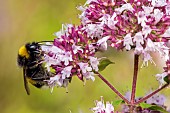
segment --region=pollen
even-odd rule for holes
[[[19,53],[17,53],[23,57],[29,58],[29,55],[25,46],[26,45],[22,46],[19,50]]]

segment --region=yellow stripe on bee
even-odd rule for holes
[[[22,46],[19,50],[19,55],[23,57],[29,58],[29,55],[27,50],[25,46],[26,45]]]
[[[33,84],[33,85],[37,83],[36,81],[29,78],[27,78],[27,81],[32,84]]]

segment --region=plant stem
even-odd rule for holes
[[[139,104],[144,101],[148,99],[149,98],[162,90],[168,86],[170,84],[166,84],[164,85],[160,88],[159,88],[150,94],[144,97],[135,103],[134,102],[135,105]]]
[[[117,90],[114,86],[109,83],[109,81],[108,81],[99,73],[97,73],[98,77],[110,87],[114,92],[128,104],[130,104],[130,102]]]
[[[133,105],[135,101],[136,85],[137,81],[138,69],[139,55],[136,55],[135,53],[134,58],[134,72],[132,86],[132,91],[131,98],[131,102],[130,102],[132,106],[133,106]]]

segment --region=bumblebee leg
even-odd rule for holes
[[[42,64],[43,59],[39,60],[38,60],[31,62],[30,61],[27,65],[30,69],[35,68],[39,65]]]
[[[26,78],[26,70],[27,69],[23,68],[23,72],[24,84],[25,89],[27,93],[27,95],[30,95],[30,90],[28,86],[28,82]]]

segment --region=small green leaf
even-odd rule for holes
[[[164,77],[164,81],[169,84],[170,82],[170,75],[168,75]]]
[[[115,63],[113,62],[112,62],[108,59],[103,59],[102,61],[101,59],[99,66],[98,65],[99,71],[103,71],[108,65],[113,64]]]
[[[152,106],[154,106],[146,103],[140,103],[140,106],[143,108],[148,108]]]
[[[170,113],[168,112],[163,108],[159,106],[155,105],[152,106],[147,109],[159,111],[162,113]]]
[[[122,104],[125,103],[124,100],[117,100],[112,103],[113,106],[117,106]]]
[[[143,109],[144,108],[152,110],[160,111],[162,113],[168,113],[165,109],[159,106],[155,105],[153,105],[145,103],[140,103],[140,105]]]

